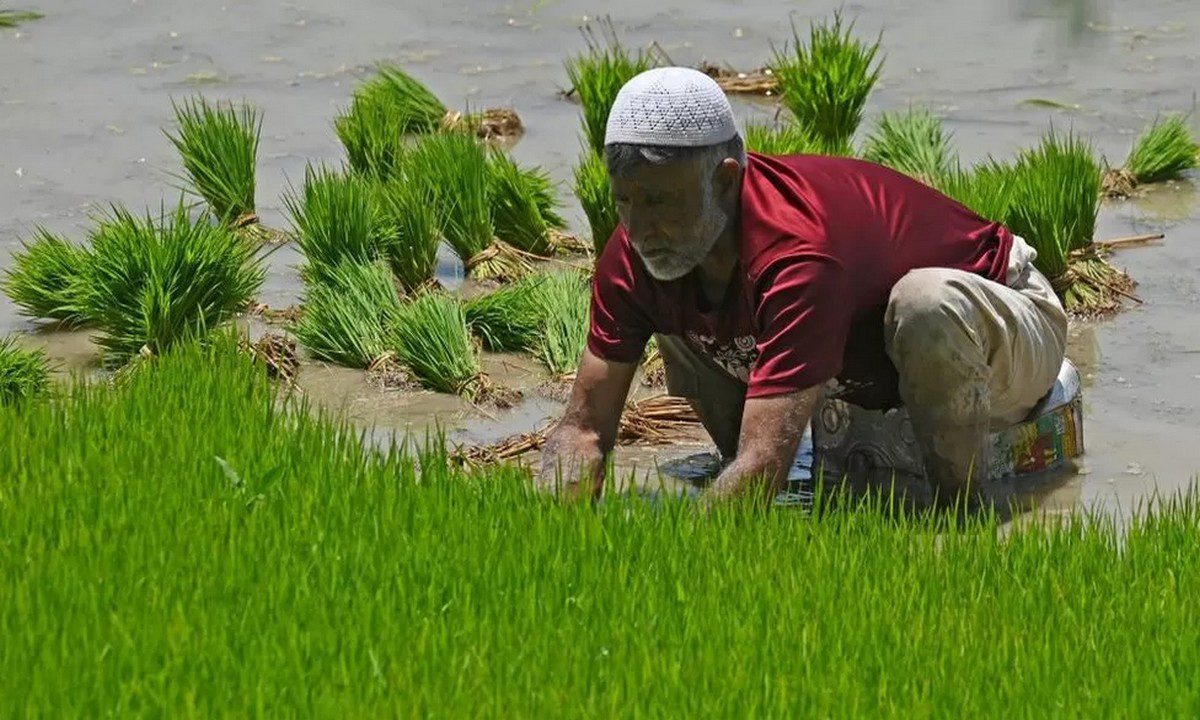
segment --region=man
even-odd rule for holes
[[[906,405],[926,461],[927,475],[942,498],[969,489],[987,475],[989,429],[1020,421],[1052,386],[1064,356],[1067,318],[1049,283],[1033,266],[1034,251],[1000,224],[986,221],[942,194],[890,169],[853,159],[812,156],[768,157],[745,153],[728,101],[714,81],[693,69],[661,68],[638,75],[619,92],[608,121],[605,152],[620,223],[596,264],[589,340],[567,409],[547,440],[540,482],[573,495],[598,495],[604,481],[604,460],[614,444],[619,417],[645,343],[654,334],[663,353],[669,392],[689,399],[728,464],[706,492],[714,500],[780,488],[825,386],[848,402],[875,408]]]

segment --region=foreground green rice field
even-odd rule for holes
[[[419,477],[411,455],[363,451],[360,437],[295,405],[277,411],[269,381],[225,343],[223,349],[179,349],[110,387],[89,387],[0,411],[0,698],[4,716],[326,716],[868,716],[1194,716],[1200,709],[1200,571],[1200,504],[1183,501],[1120,533],[1101,520],[1019,530],[1002,538],[991,520],[947,531],[926,520],[890,520],[876,511],[830,511],[813,520],[789,513],[721,512],[706,518],[685,505],[611,501],[598,508],[566,508],[530,494],[518,470],[473,477],[451,472],[440,453],[427,454]]]

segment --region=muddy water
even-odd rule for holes
[[[372,1],[235,2],[31,0],[47,18],[0,34],[0,263],[36,224],[82,238],[91,208],[116,201],[143,208],[172,200],[176,159],[159,129],[169,122],[169,99],[199,91],[216,98],[250,98],[265,112],[258,195],[261,214],[270,225],[284,226],[279,197],[309,159],[337,162],[341,156],[329,122],[347,102],[354,80],[378,59],[402,62],[452,106],[515,106],[526,120],[529,132],[514,151],[520,160],[542,164],[565,182],[579,149],[577,107],[555,96],[565,82],[560,61],[583,46],[576,26],[599,9],[611,14],[629,45],[656,41],[681,65],[705,59],[743,68],[757,67],[786,36],[789,11],[801,26],[826,8],[773,0],[678,0],[593,4],[571,1],[401,3]],[[1160,110],[1190,110],[1200,85],[1200,6],[1192,0],[1152,0],[1136,3],[1035,0],[907,0],[846,5],[865,33],[883,32],[888,65],[867,113],[924,103],[945,116],[965,159],[1007,154],[1034,141],[1049,122],[1085,133],[1115,162],[1124,156],[1133,133]],[[1087,371],[1087,455],[1082,474],[1040,487],[1037,498],[1048,505],[1129,505],[1154,490],[1180,488],[1200,470],[1200,323],[1200,219],[1195,188],[1186,183],[1141,200],[1106,206],[1100,224],[1102,238],[1163,229],[1169,236],[1159,247],[1123,251],[1116,257],[1140,282],[1144,305],[1104,324],[1075,328],[1071,354]],[[535,426],[556,409],[554,403],[534,398],[512,417],[492,418],[454,399],[381,393],[357,373],[314,365],[305,369],[307,392],[324,406],[341,408],[358,422],[387,430],[444,421],[465,439],[484,439]],[[275,253],[263,300],[276,307],[295,303],[299,291],[294,248]],[[48,347],[66,368],[95,364],[85,336],[42,332],[26,340]],[[0,298],[0,333],[31,328]],[[738,103],[745,117],[769,117],[770,103]],[[639,449],[622,455],[646,468],[659,456]],[[571,199],[567,215],[580,227],[583,215]],[[447,262],[441,274],[450,282],[457,270]]]

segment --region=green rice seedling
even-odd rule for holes
[[[390,341],[399,360],[412,371],[422,385],[430,390],[473,397],[480,388],[480,369],[477,354],[461,303],[455,297],[439,292],[425,292],[402,304],[397,317],[390,329]]]
[[[544,296],[546,288],[545,276],[531,275],[515,282],[505,285],[492,292],[464,301],[464,310],[466,321],[473,334],[479,338],[486,349],[495,352],[519,352],[533,349],[541,336],[548,303]]]
[[[262,257],[254,247],[225,225],[210,222],[207,218],[192,219],[182,201],[174,210],[163,209],[159,217],[138,217],[117,205],[92,233],[92,257],[80,293],[83,315],[101,331],[97,339],[109,361],[119,364],[140,353],[157,355],[179,342],[202,336],[243,309],[257,293],[266,275]]]
[[[375,263],[360,263],[345,261],[329,268],[320,281],[309,283],[304,301],[304,311],[291,328],[297,338],[315,357],[349,367],[366,368],[390,350],[387,336],[399,313],[400,304],[389,269]]]
[[[588,144],[595,153],[602,155],[608,119],[611,108],[621,87],[635,76],[651,67],[652,63],[650,56],[642,51],[633,54],[620,43],[612,27],[609,23],[602,30],[607,37],[603,40],[598,39],[590,27],[584,31],[589,45],[588,51],[567,60],[565,66],[573,90],[582,105],[584,132]]]
[[[351,167],[356,172],[384,179],[394,176],[402,164],[407,148],[405,134],[430,133],[439,129],[447,115],[447,109],[428,88],[395,65],[379,64],[377,75],[357,86],[350,107],[334,120],[335,131],[346,150]]]
[[[435,279],[441,222],[429,191],[420,185],[399,180],[392,180],[380,184],[377,188],[382,229],[380,251],[404,290],[411,292],[428,285]]]
[[[577,271],[565,270],[548,275],[541,290],[544,306],[544,320],[541,334],[534,349],[537,356],[553,374],[563,375],[575,370],[586,345],[589,322],[590,298],[590,287],[586,277]]]
[[[910,108],[906,113],[884,113],[877,119],[874,130],[866,139],[862,156],[866,160],[890,167],[933,186],[937,186],[957,169],[958,163],[956,155],[951,145],[951,136],[943,128],[941,120],[926,110]]]
[[[22,11],[4,8],[0,8],[0,28],[7,28],[16,27],[22,23],[34,20],[40,19],[44,16],[40,13],[32,11]]]
[[[344,262],[367,264],[379,258],[380,237],[383,231],[376,187],[370,179],[354,174],[340,173],[321,166],[306,167],[304,187],[298,192],[293,188],[282,198],[291,217],[295,236],[306,261],[304,272],[307,280],[318,277],[330,269]]]
[[[594,251],[598,258],[607,243],[619,223],[615,201],[612,195],[610,180],[605,162],[602,156],[587,148],[583,153],[574,171],[574,187],[575,193],[582,206],[590,226]]]
[[[78,294],[84,276],[90,261],[90,254],[88,250],[42,228],[37,228],[32,241],[23,241],[21,250],[14,254],[11,266],[5,271],[3,290],[23,313],[29,317],[59,320],[69,325],[79,325],[85,322]]]
[[[464,133],[444,133],[422,137],[413,150],[407,166],[407,179],[424,187],[431,195],[443,220],[443,234],[447,242],[465,264],[470,264],[472,258],[486,249],[493,239],[493,216],[488,193],[488,163],[486,154],[473,137]]]
[[[0,406],[16,404],[45,395],[51,383],[45,353],[39,349],[25,349],[17,346],[14,337],[0,338]]]
[[[968,208],[984,219],[1004,223],[1009,215],[1016,189],[1016,174],[1014,168],[1009,164],[990,159],[967,170],[957,168],[942,178],[938,186],[939,190]]]
[[[1109,170],[1104,179],[1104,191],[1111,196],[1126,196],[1138,185],[1160,182],[1181,177],[1186,171],[1195,169],[1200,161],[1200,147],[1190,130],[1186,117],[1177,115],[1157,119],[1137,138],[1123,168]]]
[[[176,123],[175,132],[164,131],[180,154],[189,184],[188,189],[206,201],[213,214],[222,221],[240,227],[256,223],[255,206],[255,175],[258,144],[261,131],[261,116],[255,108],[246,102],[236,108],[233,104],[210,103],[200,96],[178,103],[172,102]]]
[[[802,126],[794,122],[775,125],[749,124],[745,127],[744,138],[747,150],[768,156],[780,156],[806,154],[837,156],[849,156],[853,154],[848,142],[844,141],[829,142],[807,130]]]
[[[878,58],[880,38],[873,43],[862,42],[853,36],[853,22],[844,25],[840,12],[835,12],[831,22],[814,22],[810,26],[807,42],[803,41],[794,25],[792,46],[775,50],[770,69],[778,79],[783,103],[802,126],[835,147],[848,143],[861,122],[866,101],[880,74],[881,62]]]
[[[487,163],[487,189],[492,212],[495,235],[501,240],[523,251],[537,255],[545,256],[551,253],[550,231],[537,196],[540,186],[530,185],[530,178],[504,151],[489,152]]]
[[[1084,510],[1008,524],[989,513],[954,521],[936,514],[889,514],[883,500],[821,508],[812,515],[733,506],[700,512],[687,500],[612,491],[595,505],[564,504],[531,492],[529,471],[510,464],[466,471],[448,462],[448,449],[437,434],[416,449],[365,430],[279,393],[264,369],[220,335],[206,346],[181,345],[120,384],[94,383],[51,388],[47,401],[0,409],[0,521],[5,543],[0,554],[0,693],[11,716],[90,717],[115,707],[146,715],[255,716],[269,697],[272,714],[291,718],[334,706],[345,716],[555,717],[566,707],[585,717],[726,717],[909,717],[914,713],[982,718],[1043,716],[1056,706],[1082,717],[1190,717],[1200,695],[1189,671],[1200,659],[1200,501],[1191,493],[1116,519]],[[663,672],[659,657],[692,658],[687,672]],[[1047,668],[1016,676],[1013,668]]]
[[[539,166],[521,168],[522,181],[527,191],[532,197],[546,225],[551,229],[560,230],[566,228],[567,222],[560,213],[561,203],[557,184],[544,169]]]

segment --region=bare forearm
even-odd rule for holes
[[[763,459],[739,456],[725,468],[709,488],[707,492],[711,500],[721,500],[756,495],[766,498],[772,497],[781,488],[786,477],[787,467],[781,467],[779,463]]]
[[[599,434],[575,423],[566,416],[548,435],[543,451],[540,484],[544,489],[556,491],[563,496],[572,497],[593,496],[599,494],[603,487],[605,461],[609,449],[603,446]]]

